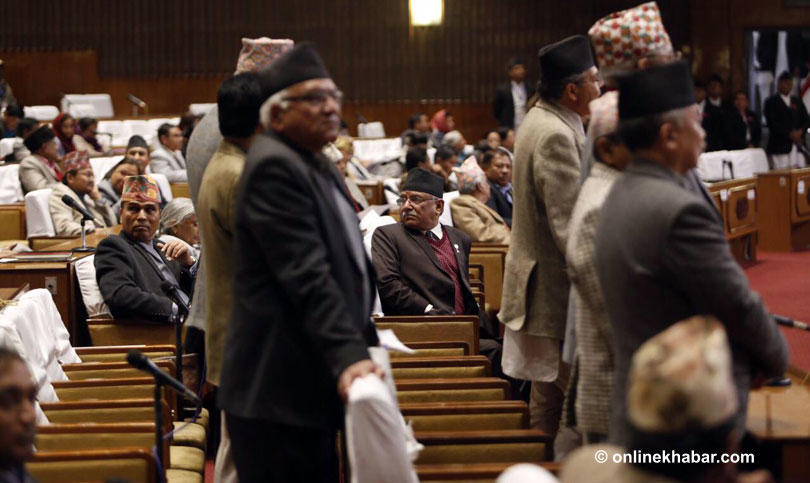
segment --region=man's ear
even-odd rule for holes
[[[574,83],[570,83],[565,86],[564,92],[564,96],[570,100],[572,102],[576,102],[577,96],[577,91],[576,93],[577,88],[575,84]]]
[[[277,131],[281,131],[283,126],[283,110],[280,105],[276,104],[271,106],[269,116],[270,127]]]
[[[436,208],[439,215],[443,212],[444,206],[444,200],[442,199],[440,199],[436,201]]]
[[[675,150],[676,146],[675,145],[677,138],[677,128],[675,124],[671,122],[666,122],[662,124],[659,130],[659,140],[664,148],[668,150]]]

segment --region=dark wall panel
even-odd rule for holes
[[[76,2],[55,2],[48,0],[3,1],[3,12],[15,12],[0,16],[0,52],[59,51],[91,50],[97,52],[99,78],[177,79],[206,77],[219,78],[232,72],[242,37],[265,36],[317,42],[336,80],[350,99],[365,102],[417,102],[421,100],[489,102],[496,85],[504,80],[504,64],[511,55],[519,55],[527,59],[531,78],[537,77],[536,51],[543,45],[576,33],[584,33],[593,22],[607,13],[636,4],[640,0],[445,0],[445,21],[441,27],[409,28],[407,0],[228,0],[83,0]],[[690,20],[688,1],[660,0],[664,21],[676,43],[688,42]]]

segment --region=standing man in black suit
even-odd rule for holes
[[[738,90],[734,96],[734,100],[733,107],[727,110],[726,115],[726,119],[723,124],[725,131],[725,147],[729,150],[737,150],[749,148],[756,148],[760,147],[761,141],[761,125],[757,115],[748,109],[749,103],[747,94],[743,90]]]
[[[178,294],[186,305],[192,292],[197,262],[188,250],[188,245],[179,240],[160,245],[155,238],[160,222],[160,197],[158,185],[150,176],[141,175],[126,178],[122,190],[120,215],[122,227],[120,235],[110,235],[99,243],[94,260],[98,285],[104,300],[115,318],[139,317],[163,322],[167,322],[178,313],[178,308],[160,287],[167,280],[179,288]]]
[[[513,128],[516,132],[525,117],[527,110],[527,103],[529,98],[534,94],[534,90],[525,84],[526,70],[524,62],[518,58],[511,58],[507,66],[507,71],[510,81],[499,86],[496,91],[493,106],[493,112],[494,116],[502,126]]]
[[[770,133],[766,149],[770,159],[772,169],[777,169],[804,166],[796,145],[803,145],[803,137],[805,132],[810,125],[810,118],[802,100],[795,96],[790,96],[793,89],[793,77],[786,71],[779,76],[777,87],[777,93],[765,101],[764,112]]]
[[[267,98],[260,110],[261,123],[269,129],[256,137],[251,145],[237,189],[236,228],[234,244],[234,296],[221,373],[219,403],[224,410],[240,482],[338,482],[337,431],[343,424],[345,399],[353,379],[374,373],[383,378],[383,371],[370,360],[368,347],[379,342],[370,317],[374,295],[374,272],[364,250],[355,212],[335,167],[320,150],[339,136],[342,96],[313,45],[303,42],[281,56],[260,74]]]
[[[497,212],[504,220],[507,225],[511,228],[512,221],[513,201],[513,188],[511,183],[512,175],[512,161],[509,154],[499,149],[486,152],[482,157],[481,166],[485,173],[490,187],[490,198],[485,204]]]
[[[707,86],[707,97],[702,104],[702,116],[703,114],[702,126],[706,134],[706,152],[717,151],[725,149],[724,142],[724,130],[723,123],[726,116],[727,107],[723,100],[723,80],[719,75],[713,75]]]

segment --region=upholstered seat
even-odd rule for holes
[[[173,426],[175,431],[173,435],[173,445],[180,446],[191,446],[205,451],[207,442],[207,433],[205,427],[201,424],[182,421],[174,421]]]
[[[192,471],[203,474],[205,466],[205,452],[198,448],[187,446],[170,446],[170,453],[171,469],[176,469]]]

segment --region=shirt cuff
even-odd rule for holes
[[[425,313],[429,313],[434,308],[432,304],[429,304],[425,307],[424,312]]]

